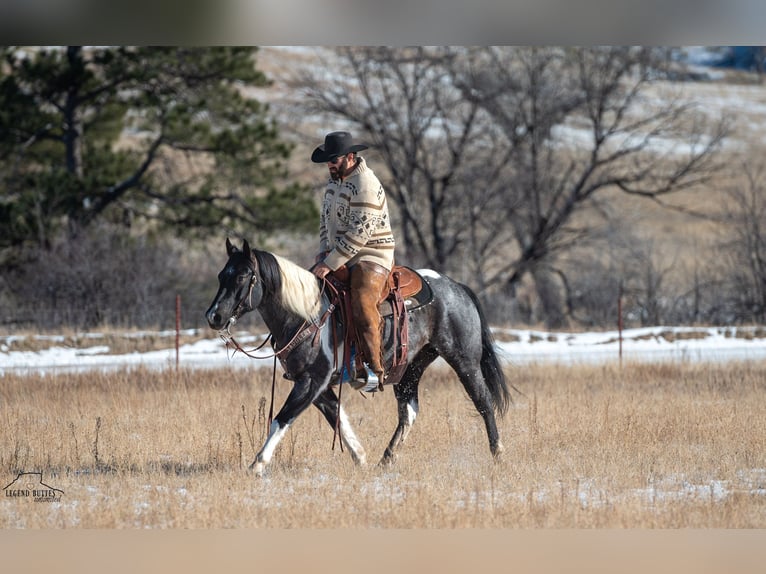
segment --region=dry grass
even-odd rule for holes
[[[43,481],[64,491],[59,503],[41,503],[4,497],[0,506],[0,527],[177,528],[225,527],[522,528],[764,528],[766,520],[766,363],[723,365],[630,365],[623,368],[536,366],[509,371],[512,382],[523,391],[500,426],[507,454],[499,464],[490,460],[484,427],[450,371],[429,370],[421,390],[421,415],[395,466],[355,468],[347,453],[331,450],[332,433],[315,408],[301,416],[280,446],[266,477],[258,480],[245,471],[263,439],[271,374],[261,371],[131,371],[50,376],[4,376],[0,390],[3,407],[0,436],[0,476],[11,482],[19,471],[44,471]],[[395,407],[391,390],[365,399],[358,393],[345,393],[345,405],[373,464],[378,460],[395,426]],[[277,404],[287,395],[289,383],[279,382]]]

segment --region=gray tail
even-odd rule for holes
[[[482,374],[491,394],[495,411],[500,415],[505,414],[512,400],[504,374],[494,348],[494,339],[477,296],[467,285],[461,285],[474,304],[480,317],[482,344],[482,354],[480,364]]]

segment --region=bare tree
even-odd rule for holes
[[[592,235],[592,221],[604,220],[596,199],[605,190],[618,190],[662,203],[664,195],[704,185],[716,170],[715,153],[726,132],[725,122],[707,126],[688,102],[656,96],[651,90],[662,76],[663,53],[655,49],[622,47],[590,48],[420,48],[360,48],[339,50],[338,74],[328,81],[315,74],[302,80],[310,108],[337,118],[366,133],[381,152],[391,177],[387,184],[400,214],[404,247],[409,260],[457,274],[485,294],[500,289],[510,295],[525,276],[532,278],[549,327],[561,326],[567,322],[566,272],[559,264],[560,256]]]
[[[491,243],[466,222],[479,223],[481,212],[494,209],[500,202],[497,190],[478,196],[472,190],[480,173],[483,181],[496,182],[501,180],[500,173],[508,158],[496,159],[499,142],[486,132],[486,114],[480,113],[479,104],[467,101],[445,78],[446,60],[454,56],[443,49],[362,47],[338,50],[340,73],[328,79],[316,71],[305,75],[299,82],[307,96],[306,103],[311,109],[345,121],[368,137],[382,156],[388,175],[386,187],[397,208],[402,234],[401,251],[410,263],[430,266],[438,269],[458,271],[466,243],[472,240],[478,252],[491,250]]]
[[[740,185],[731,185],[724,190],[728,200],[724,208],[725,238],[721,245],[721,252],[726,268],[726,291],[730,307],[738,321],[756,321],[762,324],[766,319],[766,167],[763,163],[755,164],[745,162],[740,169],[745,181]]]
[[[662,54],[652,49],[614,47],[570,49],[543,48],[511,49],[488,48],[455,72],[456,81],[468,99],[479,103],[496,120],[514,149],[514,176],[508,183],[508,214],[519,249],[519,256],[496,268],[488,283],[504,282],[511,288],[527,273],[533,274],[550,323],[562,323],[562,298],[550,283],[556,276],[556,257],[591,232],[575,215],[593,207],[594,196],[610,188],[660,201],[664,195],[705,184],[717,168],[713,156],[726,132],[725,122],[707,127],[694,113],[691,104],[680,101],[650,101],[647,91],[662,69]]]

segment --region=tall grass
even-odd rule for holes
[[[421,413],[394,466],[375,466],[397,424],[392,390],[366,397],[354,392],[344,392],[344,404],[373,464],[355,468],[348,454],[332,448],[332,431],[315,408],[303,414],[285,437],[266,476],[259,480],[245,471],[264,438],[271,380],[269,372],[254,370],[125,370],[120,372],[21,376],[11,374],[0,378],[0,479],[7,485],[22,471],[43,471],[43,482],[65,491],[58,503],[38,503],[1,496],[0,527],[175,528],[221,527],[524,528],[763,528],[766,524],[766,363],[681,364],[606,366],[533,366],[507,370],[510,381],[522,391],[499,426],[506,449],[503,461],[492,462],[482,422],[451,371],[430,369],[421,386]],[[289,392],[290,382],[277,383],[277,408]]]

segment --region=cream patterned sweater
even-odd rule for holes
[[[345,264],[350,266],[360,261],[372,261],[390,270],[393,264],[395,243],[391,228],[385,192],[380,182],[361,156],[356,156],[359,161],[355,169],[342,181],[329,180],[324,195],[320,219],[320,251],[326,254],[324,261],[333,271]]]

